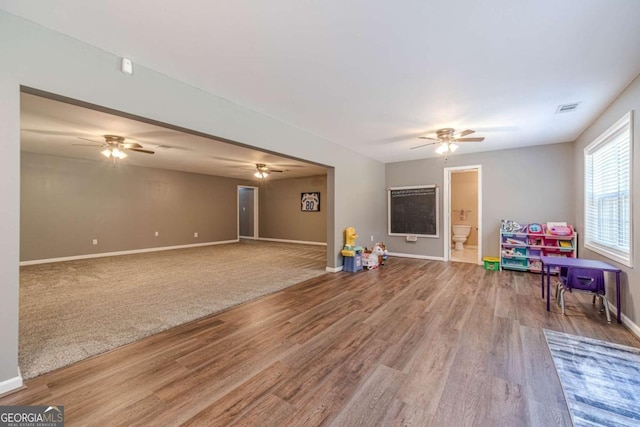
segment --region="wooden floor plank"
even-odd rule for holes
[[[473,264],[390,258],[384,266],[368,272],[327,274],[214,315],[160,333],[140,341],[27,381],[25,389],[0,398],[0,405],[65,405],[66,426],[107,425],[247,425],[251,426],[384,425],[398,426],[501,425],[559,426],[570,425],[569,415],[543,332],[544,328],[640,347],[640,341],[621,325],[608,323],[586,296],[570,295],[565,317],[554,302],[549,313],[540,294],[540,276],[516,271],[487,271]]]

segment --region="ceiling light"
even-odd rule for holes
[[[127,157],[127,154],[122,150],[116,147],[117,148],[108,148],[102,151],[101,154],[108,158],[112,158],[115,160],[114,161],[118,159],[123,159]]]
[[[452,153],[457,150],[458,147],[459,146],[451,142],[443,141],[438,147],[435,151],[439,154],[444,154],[450,152]]]
[[[127,157],[127,155],[121,150],[117,148],[114,148],[112,151],[112,156],[118,159],[122,159]]]
[[[260,179],[266,178],[269,174],[268,172],[262,171],[256,171],[254,174],[254,176]]]

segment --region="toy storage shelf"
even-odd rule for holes
[[[539,256],[577,257],[577,235],[572,226],[568,226],[571,233],[564,235],[559,235],[551,234],[546,225],[541,225],[539,232],[530,232],[529,225],[524,225],[519,232],[515,232],[505,231],[501,226],[500,237],[500,269],[510,270],[525,271],[537,273],[541,273],[542,267]],[[557,274],[557,269],[550,272]]]

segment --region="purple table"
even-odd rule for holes
[[[603,261],[577,258],[541,256],[540,259],[542,263],[542,296],[544,299],[545,293],[544,288],[545,268],[546,266],[547,290],[547,311],[550,311],[550,272],[552,267],[576,267],[600,270],[604,272],[614,272],[616,275],[616,298],[617,320],[621,324],[620,290],[620,276],[621,270]]]

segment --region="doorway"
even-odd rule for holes
[[[246,186],[238,186],[238,238],[251,239],[257,239],[259,235],[258,232],[258,216],[258,187]]]
[[[444,168],[445,198],[445,233],[444,246],[445,260],[478,264],[482,264],[482,176],[481,165],[471,165],[467,166]],[[457,230],[454,234],[454,225]]]

